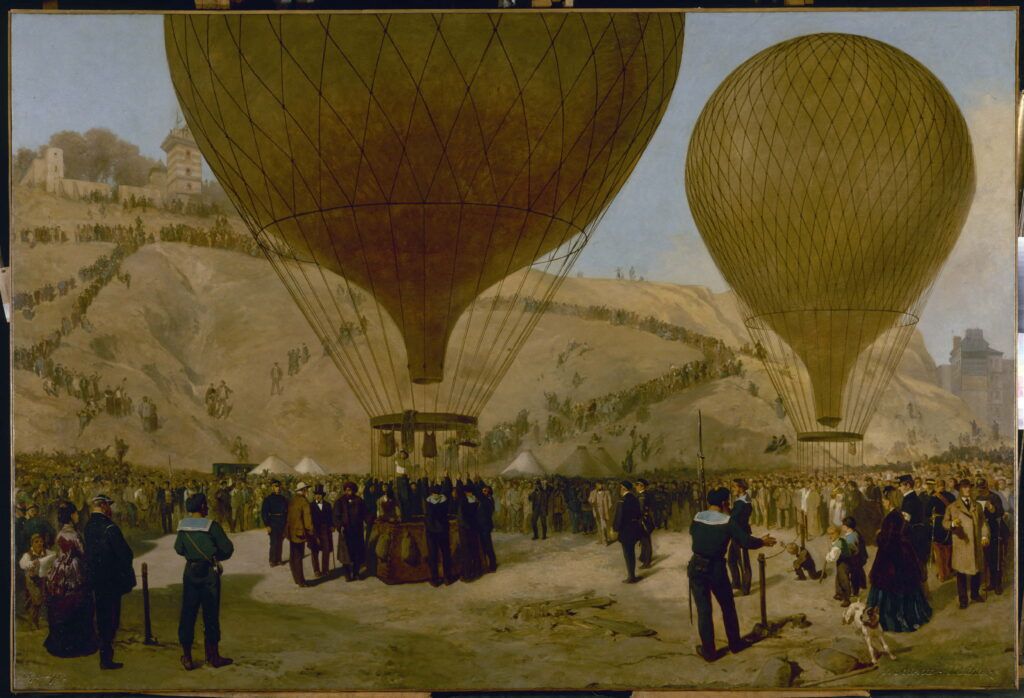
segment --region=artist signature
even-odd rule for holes
[[[905,676],[934,676],[938,675],[949,676],[974,676],[987,675],[990,673],[982,670],[969,670],[953,671],[938,669],[916,669],[914,670],[903,670],[887,672],[892,675]]]

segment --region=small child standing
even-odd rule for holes
[[[19,562],[19,567],[24,571],[26,598],[26,612],[34,629],[39,629],[39,621],[41,609],[45,603],[45,581],[50,565],[55,557],[55,553],[45,551],[43,536],[37,533],[31,536],[29,549],[25,552]]]

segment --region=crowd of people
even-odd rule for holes
[[[37,244],[57,244],[69,242],[68,236],[61,226],[44,226],[22,227],[19,231],[18,236],[21,242],[33,247]]]
[[[93,452],[17,454],[15,477],[15,551],[21,566],[20,607],[31,625],[50,611],[45,558],[65,554],[77,544],[66,539],[83,525],[66,512],[96,507],[96,493],[104,493],[120,525],[137,535],[171,534],[194,513],[188,504],[201,494],[211,520],[228,532],[262,529],[268,533],[270,567],[287,564],[298,587],[311,586],[302,564],[308,546],[316,580],[333,575],[332,562],[352,582],[372,573],[368,560],[381,551],[380,524],[423,520],[427,534],[427,561],[433,585],[471,580],[498,567],[491,531],[528,536],[540,545],[553,534],[592,537],[599,545],[621,544],[629,584],[643,581],[643,569],[658,564],[653,553],[663,532],[690,531],[696,557],[722,554],[721,569],[691,570],[695,602],[702,613],[710,613],[712,595],[721,602],[722,583],[731,596],[751,593],[749,548],[777,535],[792,558],[793,582],[831,577],[828,593],[844,608],[857,596],[877,611],[886,631],[913,632],[932,618],[929,584],[956,581],[960,608],[985,601],[984,592],[999,594],[1012,575],[1011,521],[1015,503],[1009,454],[968,449],[971,458],[874,467],[844,474],[797,471],[714,474],[706,484],[707,500],[692,473],[656,471],[630,482],[554,475],[536,479],[428,478],[421,466],[409,466],[389,480],[346,473],[314,477],[258,475],[219,477],[212,474],[142,468],[124,461],[124,453]],[[726,545],[714,523],[728,520]],[[823,537],[826,553],[807,544]],[[723,609],[728,630],[736,609]],[[751,532],[756,528],[768,532],[759,539]],[[700,654],[714,661],[714,652]]]
[[[164,225],[159,229],[158,240],[162,242],[175,242],[184,243],[195,246],[234,251],[257,257],[262,256],[262,251],[252,235],[236,233],[226,218],[219,215],[212,226],[204,228],[181,223]]]

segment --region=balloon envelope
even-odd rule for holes
[[[958,238],[972,201],[975,183],[971,141],[963,116],[947,90],[925,66],[892,46],[861,36],[817,33],[786,41],[760,52],[733,71],[713,93],[695,125],[686,162],[686,192],[697,226],[722,274],[745,306],[747,326],[766,352],[769,371],[799,432],[810,438],[826,438],[838,432],[854,438],[864,429],[917,321],[926,294]]]
[[[210,166],[369,412],[408,408],[413,385],[439,384],[451,370],[472,374],[472,380],[489,387],[508,365],[508,354],[533,326],[532,315],[569,269],[589,230],[630,174],[667,106],[682,56],[682,13],[404,13],[382,14],[167,15],[164,32],[171,75],[189,125]],[[501,326],[488,334],[482,316],[456,341],[451,339],[467,310],[485,290],[506,305],[489,307],[485,317]],[[463,411],[474,409],[489,388],[468,388],[473,400],[454,399],[456,389],[422,399]],[[538,302],[524,319],[513,314],[527,278],[543,279],[532,292]],[[452,345],[485,347],[472,359],[461,349],[450,369]],[[519,281],[500,287],[517,270]],[[364,340],[360,357],[353,349]]]

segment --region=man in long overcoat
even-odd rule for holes
[[[313,536],[313,526],[309,501],[305,498],[308,488],[305,482],[299,482],[293,495],[288,504],[286,535],[289,541],[289,562],[293,578],[296,584],[301,587],[309,586],[304,577],[303,564],[306,543]]]
[[[970,592],[970,600],[977,602],[985,601],[980,595],[981,575],[984,564],[984,548],[989,542],[988,525],[984,517],[983,505],[974,499],[973,485],[970,480],[963,479],[958,484],[959,497],[947,506],[942,523],[944,529],[952,532],[952,548],[951,565],[956,575],[960,609],[968,608],[968,587]]]

